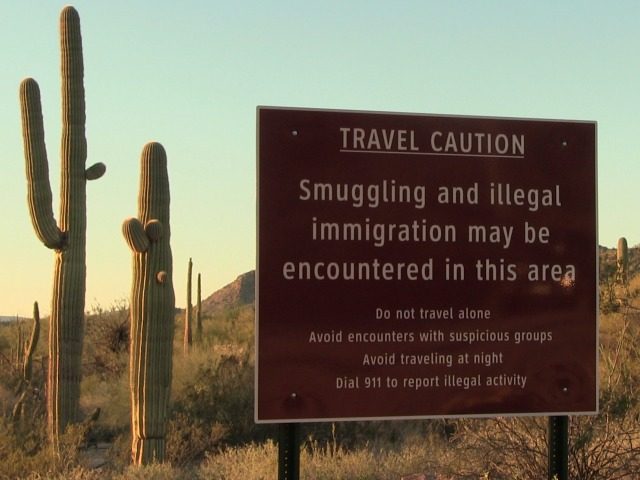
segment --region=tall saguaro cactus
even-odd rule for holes
[[[20,95],[29,209],[35,232],[45,246],[55,250],[54,280],[49,335],[49,363],[47,385],[47,405],[49,432],[55,446],[59,436],[68,424],[77,421],[80,391],[86,276],[86,181],[101,177],[106,167],[100,162],[85,170],[87,153],[85,130],[85,98],[84,94],[82,44],[79,15],[73,7],[67,6],[62,11],[60,17],[61,68],[62,86],[61,190],[59,223],[54,219],[39,87],[35,80],[28,78],[20,84]]]
[[[132,416],[132,459],[135,464],[146,464],[156,461],[163,461],[165,456],[165,440],[172,371],[172,347],[174,332],[174,320],[175,298],[172,280],[172,255],[170,245],[170,197],[166,153],[160,143],[150,143],[144,146],[141,158],[141,170],[138,203],[138,217],[125,220],[122,232],[133,253],[133,275],[130,311],[131,315],[130,381]]]

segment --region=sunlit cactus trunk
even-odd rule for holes
[[[123,225],[124,236],[133,253],[133,272],[131,302],[131,330],[130,371],[132,438],[132,460],[136,465],[163,461],[165,457],[165,440],[172,371],[172,349],[174,330],[174,316],[175,300],[172,279],[172,257],[170,245],[170,197],[166,155],[162,146],[157,143],[148,143],[143,150],[141,160],[141,171],[138,204],[138,217],[126,220]]]
[[[628,256],[628,246],[627,241],[625,237],[621,237],[618,241],[617,246],[617,264],[616,279],[625,286],[628,281],[628,265],[629,261]]]
[[[192,315],[193,311],[192,300],[192,259],[190,258],[188,263],[187,286],[187,303],[185,311],[184,330],[183,345],[184,353],[188,355],[192,344],[192,328],[193,322]]]
[[[20,94],[29,207],[32,222],[38,238],[48,247],[55,250],[54,280],[49,333],[49,361],[47,385],[47,409],[50,435],[55,446],[66,425],[78,420],[79,406],[86,278],[86,181],[99,178],[106,169],[100,162],[86,170],[87,150],[85,132],[85,99],[84,95],[82,45],[79,15],[73,7],[66,7],[61,12],[60,25],[62,96],[61,182],[60,219],[58,225],[54,219],[39,88],[35,80],[26,78],[20,85]]]

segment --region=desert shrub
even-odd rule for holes
[[[271,480],[277,478],[277,464],[278,454],[277,445],[270,440],[259,445],[251,444],[240,447],[233,447],[225,449],[219,452],[207,454],[205,461],[200,465],[197,478],[211,480],[227,480],[249,478],[253,480]]]
[[[220,423],[207,421],[200,418],[190,418],[185,413],[179,412],[175,412],[169,422],[166,440],[167,444],[167,458],[168,462],[175,466],[184,466],[196,463],[202,460],[207,452],[214,451],[219,446],[225,435],[226,429]]]
[[[457,439],[464,454],[460,457],[459,472],[468,475],[473,475],[481,478],[522,480],[537,478],[545,478],[547,466],[547,418],[501,418],[482,420],[460,420]]]
[[[431,475],[444,463],[450,461],[447,456],[446,444],[437,439],[425,438],[422,442],[405,444],[402,448],[396,449],[391,448],[382,450],[365,445],[352,449],[345,449],[332,442],[322,443],[315,441],[306,441],[302,449],[300,462],[301,477],[316,480],[384,480],[397,479],[415,474]],[[269,480],[277,478],[278,446],[270,440],[258,445],[254,444],[229,448],[219,452],[208,454],[198,471],[198,478],[217,480],[238,480],[248,478],[259,480]]]
[[[221,311],[210,317],[205,316],[203,321],[204,331],[204,344],[209,347],[227,344],[233,344],[248,348],[253,345],[254,335],[254,329],[255,309],[253,305],[243,305],[245,306],[231,307]]]
[[[148,466],[130,466],[126,468],[120,473],[115,473],[109,477],[113,480],[193,480],[196,476],[191,470],[178,468],[166,463],[146,465]]]
[[[615,261],[607,260],[601,256],[599,263],[599,300],[600,310],[604,313],[610,313],[619,311],[620,304],[616,295],[616,288],[617,284],[616,279],[616,275],[617,269]]]
[[[127,426],[130,420],[130,395],[128,374],[123,374],[118,378],[108,381],[94,375],[83,378],[82,387],[81,407],[84,412],[91,412],[98,408],[102,409],[99,419],[99,424],[114,431],[118,431]]]
[[[31,362],[31,374],[26,378],[23,372],[23,367],[25,360],[25,350],[34,322],[21,320],[22,321],[5,324],[0,324],[0,413],[4,416],[10,416],[15,411],[20,414],[39,417],[44,411],[44,387],[46,372],[42,355],[35,355],[42,351],[42,342],[37,343]]]
[[[84,361],[84,371],[82,375],[97,374],[106,379],[111,379],[119,376],[127,372],[130,328],[129,308],[126,299],[115,302],[107,311],[99,305],[94,305],[87,319],[86,326]]]
[[[174,364],[172,394],[172,422],[177,426],[185,423],[179,420],[181,416],[194,422],[208,435],[213,427],[218,432],[224,431],[224,437],[220,439],[224,445],[237,445],[242,443],[262,441],[269,436],[272,429],[268,427],[255,425],[253,417],[254,385],[254,309],[252,305],[225,310],[205,319],[203,323],[204,331],[204,343],[196,344],[188,355],[174,354]],[[176,345],[176,352],[182,352],[181,345]]]
[[[461,441],[465,452],[459,465],[459,473],[471,475],[485,475],[489,478],[498,479],[526,480],[534,478],[545,478],[548,459],[547,440],[547,418],[499,418],[489,420],[463,421]],[[604,410],[599,416],[570,417],[569,467],[570,478],[585,480],[601,480],[632,479],[640,469],[640,429],[634,414],[616,418]]]
[[[330,423],[307,423],[302,426],[302,434],[308,443],[334,444],[342,449],[351,450],[366,445],[371,449],[396,448],[405,444],[409,441],[421,442],[427,439],[441,438],[444,442],[454,433],[456,423],[446,419],[444,420],[414,420],[392,421],[357,421]]]
[[[638,366],[638,356],[640,345],[637,326],[631,325],[628,306],[618,315],[622,320],[622,327],[609,347],[601,349],[600,414],[593,416],[574,416],[570,418],[569,467],[570,477],[582,480],[610,480],[635,478],[640,470],[640,411],[637,395],[640,384],[640,370]],[[520,479],[542,478],[546,475],[548,458],[547,441],[548,419],[544,418],[500,418],[488,420],[464,420],[459,422],[458,440],[466,453],[462,457],[461,467],[464,472],[477,475],[488,474],[489,478]]]
[[[346,450],[331,444],[311,444],[308,449],[303,450],[301,457],[301,477],[306,478],[313,478],[317,480],[349,480],[354,478],[363,479],[398,479],[406,475],[417,473],[425,473],[431,470],[432,459],[435,452],[430,449],[425,449],[423,445],[406,446],[398,450],[391,448],[380,450],[373,449],[365,446],[352,450]]]
[[[35,472],[26,477],[25,480],[104,480],[105,476],[101,471],[84,468],[80,466],[76,466],[62,473],[50,473],[42,474]]]
[[[32,421],[30,417],[26,417],[19,422],[16,422],[9,417],[2,417],[0,420],[0,458],[8,458],[13,457],[19,459],[23,458],[26,459],[39,453],[46,445],[46,432],[42,421]],[[0,470],[3,466],[0,463]]]
[[[0,468],[0,479],[28,479],[73,478],[72,472],[78,470],[79,456],[81,450],[86,441],[87,426],[82,424],[69,426],[60,438],[58,453],[53,452],[47,439],[44,422],[34,423],[31,429],[15,429],[13,423],[2,417],[0,423]]]
[[[128,372],[129,318],[128,302],[120,299],[106,310],[99,305],[93,305],[86,322],[86,332],[83,353],[83,371],[80,404],[84,416],[88,416],[93,412],[100,411],[98,419],[91,426],[91,435],[94,442],[113,442],[117,436],[121,435],[129,430],[130,414],[130,400]]]
[[[249,362],[250,354],[246,351],[239,351],[235,353],[221,354],[215,357],[211,354],[208,359],[196,366],[189,380],[184,383],[174,399],[172,417],[177,419],[181,415],[190,420],[200,422],[201,427],[209,430],[217,425],[217,430],[225,432],[224,439],[225,443],[232,444],[264,439],[264,434],[259,433],[263,430],[255,425],[253,419],[253,402],[254,398],[253,381],[253,365]]]

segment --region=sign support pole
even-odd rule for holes
[[[299,444],[300,432],[300,424],[296,423],[279,424],[278,437],[278,480],[299,480],[300,466],[300,448]]]
[[[569,416],[551,416],[549,419],[549,439],[548,480],[568,480],[569,432],[568,434]]]

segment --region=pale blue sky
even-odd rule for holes
[[[177,304],[184,306],[187,258],[194,258],[194,272],[202,272],[205,295],[255,267],[255,110],[257,105],[288,106],[444,114],[588,120],[598,121],[600,243],[611,247],[624,235],[632,246],[640,242],[640,227],[634,207],[640,199],[639,137],[640,133],[640,65],[637,52],[640,45],[640,2],[634,1],[315,1],[219,1],[211,0],[78,2],[72,3],[80,13],[84,45],[87,116],[88,164],[102,160],[108,169],[104,178],[88,184],[87,309],[97,302],[104,307],[129,295],[131,255],[120,233],[122,220],[136,214],[140,151],[147,140],[159,140],[167,150],[172,198],[172,243]],[[10,0],[0,4],[0,140],[1,150],[0,189],[5,212],[0,216],[2,264],[0,314],[30,314],[32,301],[39,300],[43,312],[49,312],[53,254],[37,241],[28,216],[17,87],[22,78],[32,75],[41,86],[55,213],[58,218],[60,107],[58,15],[65,2]]]

